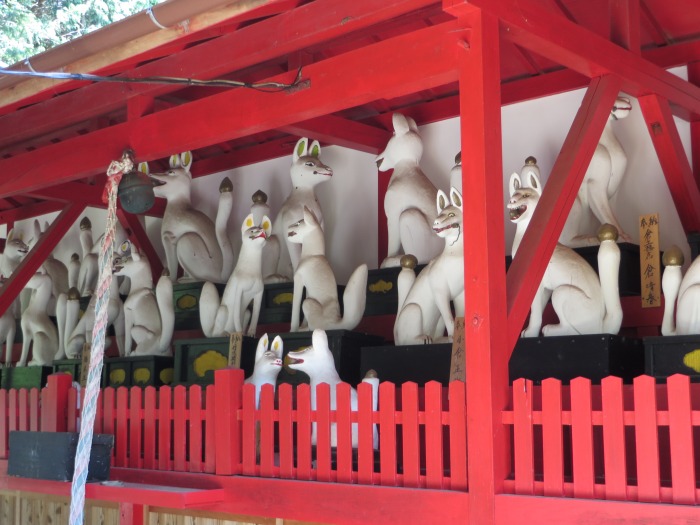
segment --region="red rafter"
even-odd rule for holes
[[[134,214],[125,212],[120,206],[117,210],[117,218],[122,225],[129,239],[136,245],[140,252],[146,256],[150,264],[154,281],[157,281],[163,270],[163,265],[157,253],[153,247],[143,226],[140,221],[139,216]]]

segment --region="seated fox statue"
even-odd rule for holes
[[[154,173],[149,175],[155,183],[154,192],[156,196],[165,198],[167,202],[161,226],[161,235],[165,251],[167,267],[172,281],[177,279],[178,266],[182,266],[185,275],[179,281],[195,280],[225,283],[233,270],[234,262],[233,250],[227,231],[227,224],[233,206],[232,185],[228,177],[221,182],[218,208],[215,222],[191,204],[191,190],[192,176],[190,170],[192,163],[192,156],[189,151],[178,155],[170,156],[170,169],[164,173]],[[141,163],[138,169],[146,174],[149,170],[147,164]]]
[[[442,253],[429,262],[427,266],[416,276],[414,272],[415,258],[406,255],[402,259],[402,268],[397,281],[399,301],[399,307],[394,326],[394,339],[396,345],[424,344],[442,340],[446,328],[448,340],[453,336],[454,326],[454,319],[451,308],[452,301],[457,315],[462,316],[464,312],[464,271],[462,216],[462,196],[456,188],[451,188],[449,200],[443,190],[438,190],[437,197],[438,215],[433,224],[433,229],[437,237],[444,240],[444,248]]]
[[[30,278],[25,288],[31,289],[31,296],[28,304],[21,316],[21,324],[23,339],[22,351],[17,366],[26,366],[30,349],[32,350],[32,358],[28,365],[51,366],[58,346],[58,337],[56,328],[46,312],[52,296],[53,286],[51,276],[42,268]]]
[[[271,232],[272,225],[268,217],[264,215],[259,226],[255,224],[253,214],[249,214],[243,222],[241,230],[242,236],[242,246],[236,266],[225,288],[220,302],[216,288],[210,281],[204,284],[200,297],[200,320],[203,332],[208,337],[217,337],[236,332],[244,333],[253,338],[255,334],[261,308],[264,289],[262,270],[262,254],[267,239]],[[246,328],[245,312],[252,301],[252,314]]]
[[[316,329],[312,335],[312,345],[296,351],[290,351],[287,355],[286,361],[289,368],[306,373],[310,377],[311,410],[317,410],[317,387],[324,382],[330,386],[330,396],[331,410],[337,410],[337,387],[342,381],[337,372],[332,354],[329,348],[327,335],[324,330]],[[378,397],[379,383],[375,370],[370,370],[361,382],[371,384],[373,393],[373,409],[376,410]],[[358,399],[356,390],[351,387],[351,410],[358,411]],[[358,432],[357,423],[352,423],[352,445],[354,449],[358,446]],[[331,423],[331,446],[337,447],[337,432],[336,423]],[[312,444],[315,445],[317,440],[317,424],[313,422],[312,433]],[[373,445],[376,450],[378,446],[378,434],[375,426],[373,430]]]
[[[610,204],[610,200],[616,193],[625,174],[627,163],[627,156],[614,131],[613,125],[616,121],[626,118],[633,108],[628,98],[618,97],[613,106],[602,134],[586,172],[580,188],[560,237],[560,242],[566,246],[575,247],[596,245],[598,241],[597,237],[584,230],[590,212],[602,224],[609,224],[615,227],[619,233],[620,241],[631,242],[631,238],[622,228]]]
[[[599,232],[600,246],[598,254],[599,278],[591,266],[576,252],[561,244],[557,244],[531,306],[529,324],[522,333],[522,337],[538,337],[541,329],[543,336],[573,335],[603,333],[618,334],[622,320],[622,310],[619,296],[618,279],[620,251],[616,243],[617,233],[612,225],[603,225]],[[509,184],[510,199],[507,205],[511,222],[517,225],[512,251],[514,257],[538,203],[541,193],[541,183],[533,164],[526,163],[520,174],[512,173]],[[542,315],[550,298],[559,323],[542,326]]]
[[[662,279],[662,288],[664,295],[665,303],[663,319],[661,327],[661,334],[665,336],[700,334],[700,257],[696,258],[689,267],[685,275],[681,274],[684,261],[683,253],[678,247],[674,246],[663,254],[663,263],[665,267]]]
[[[267,334],[263,334],[259,341],[256,349],[254,369],[252,375],[245,380],[245,384],[254,384],[256,388],[256,407],[259,407],[259,403],[261,387],[265,384],[271,384],[275,389],[277,377],[282,368],[283,342],[280,336],[276,336],[271,345]]]
[[[99,270],[98,267],[98,262],[100,247],[102,236],[95,242],[93,241],[92,230],[92,224],[88,217],[84,217],[80,223],[80,242],[83,255],[80,265],[78,276],[77,288],[82,296],[92,296],[97,284]]]
[[[420,265],[426,263],[440,252],[441,243],[432,230],[432,224],[436,216],[434,206],[437,190],[418,165],[423,153],[423,145],[414,120],[396,112],[393,116],[394,133],[383,152],[376,157],[377,168],[381,171],[393,170],[384,199],[384,208],[387,220],[388,240],[387,257],[381,264],[381,268],[399,266],[402,252],[416,256]]]
[[[290,281],[300,261],[301,249],[287,237],[287,228],[303,217],[303,211],[305,207],[312,211],[316,217],[321,229],[323,228],[323,217],[320,205],[315,193],[315,186],[331,179],[334,171],[320,160],[321,148],[318,141],[313,141],[309,144],[309,138],[301,138],[297,143],[294,150],[290,172],[292,183],[292,191],[282,205],[274,222],[272,242],[280,242],[279,259],[275,276],[266,275],[266,282]],[[284,243],[277,239],[285,239]]]
[[[343,295],[344,313],[341,317],[336,281],[333,271],[325,255],[325,243],[323,231],[313,212],[308,208],[304,207],[302,219],[288,227],[288,239],[302,246],[300,262],[294,274],[293,300],[290,332],[299,331],[302,309],[308,329],[313,330],[318,328],[326,330],[337,329],[351,330],[357,326],[363,316],[366,304],[366,286],[369,268],[364,263],[355,269],[349,279]],[[306,296],[302,303],[302,294],[306,291]]]
[[[174,312],[172,284],[166,270],[160,278],[154,292],[151,268],[148,262],[128,240],[120,245],[119,255],[113,259],[113,276],[129,276],[131,283],[130,291],[124,303],[124,356],[151,355],[171,355],[170,345],[174,329]]]
[[[17,267],[29,250],[29,246],[23,242],[19,236],[15,236],[13,230],[10,230],[7,237],[4,250],[0,259],[0,271],[3,281],[8,278]],[[12,362],[12,355],[16,332],[16,321],[20,316],[20,308],[19,299],[16,299],[7,309],[0,318],[0,345],[4,342],[6,346],[5,363],[8,367]]]

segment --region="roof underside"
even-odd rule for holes
[[[4,222],[58,209],[77,196],[93,206],[100,202],[102,175],[109,162],[130,146],[138,159],[154,162],[156,171],[169,153],[193,150],[195,175],[200,176],[289,154],[298,136],[311,135],[326,144],[337,144],[376,154],[390,137],[391,113],[398,110],[424,124],[459,115],[457,44],[469,41],[469,29],[444,7],[462,2],[433,3],[423,0],[318,0],[308,1],[271,1],[206,28],[182,33],[164,44],[141,49],[99,69],[79,72],[130,77],[161,76],[258,82],[269,80],[290,83],[300,67],[302,84],[289,92],[265,93],[243,88],[188,87],[150,84],[91,83],[0,79],[0,219]],[[590,77],[616,70],[611,41],[631,50],[615,47],[627,56],[637,52],[643,60],[633,63],[634,73],[645,70],[647,61],[664,69],[700,60],[700,8],[694,0],[645,0],[622,2],[615,0],[521,0],[523,20],[531,7],[543,22],[556,21],[541,30],[533,20],[534,31],[525,36],[517,23],[501,22],[501,53],[502,103],[507,104],[587,86]],[[682,87],[667,96],[677,116],[694,120],[700,110],[685,100]],[[644,76],[622,85],[634,95],[644,94]],[[515,0],[496,1],[506,9]],[[687,99],[700,99],[691,91]]]

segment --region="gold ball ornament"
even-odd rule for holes
[[[400,264],[402,268],[414,269],[417,265],[417,259],[414,255],[410,254],[405,254],[407,255],[402,256],[400,260]]]
[[[617,241],[618,237],[618,232],[615,226],[607,223],[600,226],[599,230],[597,235],[600,242],[608,240]]]
[[[662,262],[664,266],[682,266],[684,263],[684,255],[682,251],[679,247],[674,245],[670,249],[665,251],[662,258]]]
[[[233,186],[232,182],[229,177],[225,177],[221,182],[219,188],[219,192],[222,193],[228,193],[232,192],[233,188]]]
[[[252,196],[252,200],[254,204],[266,204],[268,199],[268,197],[266,193],[261,190],[257,190]]]

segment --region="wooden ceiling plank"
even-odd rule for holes
[[[325,144],[341,146],[373,154],[377,154],[383,150],[393,134],[389,131],[332,115],[328,115],[288,125],[279,130],[300,137],[311,137]]]
[[[304,73],[304,85],[290,93],[264,93],[254,90],[234,90],[119,124],[34,151],[0,161],[0,173],[14,173],[13,178],[0,183],[0,197],[29,192],[45,186],[78,179],[105,170],[111,160],[119,157],[127,146],[134,150],[139,161],[162,158],[175,151],[190,150],[311,119],[367,103],[380,98],[392,98],[457,81],[456,56],[459,42],[468,34],[454,21],[393,38],[307,67]],[[281,82],[291,82],[294,72],[269,80]],[[348,82],[348,76],[356,78],[355,82]],[[412,68],[404,67],[409,60]]]
[[[638,98],[639,103],[671,194],[685,232],[700,232],[700,192],[696,183],[691,166],[683,146],[675,123],[668,102],[661,97],[653,94]]]
[[[608,74],[592,80],[553,167],[539,203],[507,274],[508,333],[509,347],[515,347],[537,288],[544,274],[601,135],[620,88],[620,79]]]
[[[640,30],[640,0],[611,0],[609,5],[610,13],[610,37],[611,41],[639,55],[641,49]]]
[[[319,0],[243,28],[235,32],[190,48],[176,54],[134,69],[129,74],[135,77],[159,76],[175,76],[188,78],[209,79],[261,63],[269,60],[396,17],[430,4],[430,0],[395,0],[379,2],[372,0]],[[182,86],[146,84],[129,84],[97,83],[0,117],[0,142],[0,147],[46,133],[123,107],[127,99],[140,95],[158,96],[180,90]]]

